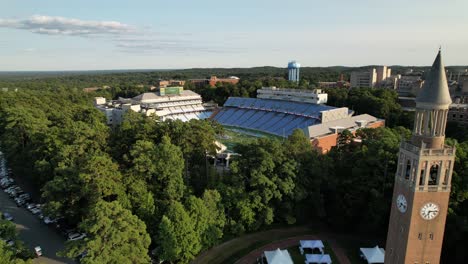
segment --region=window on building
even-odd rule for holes
[[[431,185],[437,185],[437,175],[438,177],[439,166],[436,164],[435,164],[431,166],[429,178],[428,184]]]
[[[450,172],[450,167],[449,165],[446,169],[443,183],[445,185],[449,184],[448,183],[449,176]]]
[[[425,170],[423,169],[422,168],[420,175],[419,184],[420,186],[424,185]]]
[[[422,240],[422,233],[419,233],[418,235],[418,239],[421,240]]]
[[[434,236],[433,232],[432,234],[431,232],[429,235],[430,240],[433,240]]]
[[[455,118],[456,118],[456,114],[453,114],[452,117]]]
[[[405,179],[409,179],[410,174],[411,170],[411,161],[409,160],[408,159],[405,173]]]

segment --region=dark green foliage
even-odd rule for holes
[[[0,216],[0,263],[11,264],[16,264],[31,263],[31,258],[33,258],[33,253],[25,246],[23,242],[18,239],[18,235],[15,224],[7,220],[3,219],[3,216]],[[13,241],[13,245],[9,245],[5,242],[10,240]],[[1,211],[0,215],[2,215]]]
[[[187,263],[194,258],[201,248],[200,237],[196,229],[196,223],[192,220],[182,204],[174,201],[170,205],[167,212],[163,217],[159,227],[159,232],[156,238],[159,242],[160,245],[159,250],[159,256],[161,260],[169,261],[172,263]]]
[[[80,229],[87,233],[87,237],[81,240],[71,241],[67,242],[65,251],[63,254],[71,258],[73,258],[85,251],[87,252],[85,257],[81,259],[80,263],[90,264],[107,263],[149,263],[149,258],[147,254],[150,243],[150,238],[146,231],[146,225],[128,210],[123,208],[118,202],[106,202],[101,200],[95,204],[89,213],[88,217],[79,225]]]
[[[235,151],[241,155],[231,163],[231,174],[229,178],[226,178],[224,190],[225,203],[229,217],[228,222],[234,232],[239,232],[256,230],[263,226],[272,224],[275,220],[282,221],[288,221],[294,217],[288,210],[282,213],[279,209],[282,202],[292,197],[295,186],[295,181],[297,170],[297,164],[294,160],[290,159],[279,141],[262,138],[248,145],[239,145]]]
[[[368,114],[385,119],[387,126],[392,127],[404,125],[404,126],[408,127],[412,125],[412,121],[408,114],[403,112],[401,106],[397,103],[398,95],[394,90],[379,88],[355,88],[351,89],[341,88],[333,88],[329,89],[325,89],[328,94],[328,104],[332,106],[341,107],[347,107],[356,112],[356,114]]]
[[[358,113],[367,113],[384,118],[392,128],[362,129],[353,134],[349,131],[342,132],[337,147],[325,156],[313,151],[308,138],[299,129],[282,141],[262,138],[237,147],[238,156],[232,161],[231,170],[218,177],[206,158],[216,153],[215,136],[223,130],[218,124],[200,120],[158,122],[153,118],[130,112],[125,115],[122,125],[111,129],[106,126],[104,116],[91,105],[91,96],[76,89],[46,88],[57,84],[53,81],[41,89],[25,89],[0,93],[0,145],[14,173],[35,185],[49,214],[64,216],[68,224],[77,225],[89,235],[87,239],[69,245],[68,255],[74,257],[86,248],[92,250],[87,263],[119,262],[143,263],[148,261],[149,237],[153,238],[151,248],[156,248],[160,257],[173,263],[187,263],[202,251],[215,245],[228,235],[234,235],[269,227],[273,224],[301,224],[313,221],[326,221],[335,230],[353,230],[361,233],[365,231],[385,237],[399,142],[410,135],[409,130],[398,126],[411,127],[411,116],[404,114],[396,103],[396,95],[393,91],[374,89],[330,90],[330,103],[339,106],[348,106]],[[444,246],[444,263],[457,262],[452,257],[467,258],[461,252],[461,245],[466,244],[468,207],[468,145],[462,132],[449,126],[447,133],[454,134],[459,141],[447,140],[450,144],[458,146]],[[229,96],[255,96],[255,90],[263,85],[290,86],[289,82],[269,78],[261,80],[244,80],[238,85],[219,84],[215,87],[197,88],[206,99],[221,103]],[[74,76],[70,82],[85,83],[90,79]],[[139,245],[134,255],[125,244]],[[323,73],[323,78],[335,77],[336,73]],[[32,86],[40,87],[48,81],[42,80]],[[103,239],[111,239],[117,243],[103,243]],[[108,78],[120,83],[118,75]],[[141,73],[150,76],[148,82],[155,81],[150,73]],[[305,80],[299,86],[310,87]],[[125,96],[133,91],[125,88]],[[135,83],[121,86],[133,87]]]

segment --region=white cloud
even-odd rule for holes
[[[26,19],[0,19],[0,27],[21,29],[28,30],[33,33],[53,35],[91,36],[127,34],[133,31],[133,28],[128,25],[114,21],[89,21],[70,18],[35,15]]]
[[[137,54],[159,53],[164,52],[189,54],[193,52],[210,53],[230,53],[238,51],[240,48],[224,43],[216,43],[208,36],[202,37],[188,33],[180,32],[157,32],[148,27],[143,27],[139,28],[115,21],[100,21],[84,20],[55,16],[36,15],[25,19],[0,19],[0,28],[9,28],[28,31],[36,34],[90,38],[106,40],[112,43],[117,51],[121,52]]]

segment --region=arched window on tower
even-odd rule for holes
[[[445,169],[445,173],[443,183],[443,185],[448,185],[449,178],[450,176],[450,171],[451,163],[449,160],[446,164]]]
[[[421,169],[419,181],[419,185],[422,186],[424,185],[425,181],[425,170],[423,169]]]
[[[408,159],[406,168],[405,173],[405,179],[407,179],[408,180],[410,176],[411,170],[411,161],[409,160]]]
[[[431,167],[428,181],[428,185],[437,185],[437,179],[439,168],[440,167],[436,164],[432,165]]]

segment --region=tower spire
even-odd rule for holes
[[[445,68],[442,61],[441,50],[440,47],[438,53],[430,70],[427,76],[424,84],[419,94],[416,99],[417,107],[420,106],[427,109],[435,109],[444,108],[452,103],[448,87],[447,80],[445,72]]]

